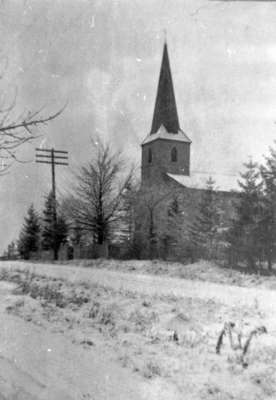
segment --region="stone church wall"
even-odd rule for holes
[[[141,200],[139,205],[138,216],[139,221],[136,226],[139,239],[142,244],[142,257],[148,258],[183,259],[187,258],[187,250],[190,245],[190,230],[198,213],[199,205],[205,190],[186,188],[168,178],[167,180],[163,180],[163,184],[153,184],[149,186],[142,186]],[[223,228],[229,226],[230,220],[234,218],[235,214],[235,209],[234,204],[238,199],[238,194],[229,192],[215,192],[215,200],[217,203],[220,214],[220,224]],[[169,214],[174,201],[177,201],[178,212],[178,216],[171,226]],[[150,225],[152,221],[154,233],[154,250],[151,246],[149,238],[150,234]],[[171,235],[174,238],[170,245],[166,242]]]

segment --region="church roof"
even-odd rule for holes
[[[215,191],[228,192],[239,192],[240,188],[238,182],[239,177],[234,175],[217,174],[195,173],[191,172],[191,175],[189,176],[167,173],[168,176],[177,182],[181,185],[188,188],[195,189],[206,189],[207,180],[211,177],[215,182],[214,187]]]
[[[149,143],[157,139],[174,140],[182,142],[191,143],[191,141],[185,133],[180,129],[175,133],[168,132],[164,126],[162,124],[156,133],[150,134],[146,137],[142,143],[142,145]]]
[[[177,110],[172,78],[168,54],[167,43],[165,42],[163,51],[163,55],[159,79],[157,94],[154,111],[153,119],[150,134],[156,134],[162,124],[170,134],[177,134],[180,129]]]

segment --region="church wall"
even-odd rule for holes
[[[205,191],[204,189],[197,189],[185,188],[177,183],[174,185],[175,189],[171,189],[172,193],[172,196],[176,196],[178,200],[181,211],[182,210],[184,218],[188,225],[192,224],[198,214],[199,206]],[[214,200],[216,203],[221,215],[221,221],[220,221],[222,225],[229,225],[230,221],[235,217],[235,205],[237,202],[240,194],[231,192],[215,191],[214,194]]]
[[[154,229],[158,237],[157,244],[156,257],[176,259],[185,259],[190,244],[190,240],[189,236],[191,227],[194,222],[197,215],[204,190],[202,189],[192,189],[183,187],[172,179],[168,178],[161,180],[157,183],[144,186],[142,190],[144,191],[143,200],[139,207],[140,230],[145,239],[143,251],[146,258],[151,256],[147,238],[149,230],[149,210],[147,203],[151,204],[157,202],[159,198],[163,200],[153,209],[154,219]],[[224,228],[229,226],[230,222],[235,217],[235,210],[234,203],[238,201],[239,193],[219,192],[214,193],[215,198],[220,212],[220,226]],[[175,198],[177,199],[178,207],[178,215],[175,226],[169,226],[169,210]],[[176,235],[176,244],[172,247],[166,247],[163,240],[166,235]]]
[[[191,144],[172,140],[168,140],[160,139],[153,142],[146,144],[142,146],[142,181],[148,180],[152,180],[154,181],[162,179],[162,175],[166,172],[176,174],[189,175],[190,157],[190,145]],[[171,152],[174,147],[177,151],[177,161],[171,161]],[[152,160],[153,161],[149,162],[148,155],[149,149],[151,149],[152,155]]]

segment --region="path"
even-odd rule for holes
[[[11,293],[12,285],[0,281],[0,400],[110,400],[146,400],[151,387],[137,375],[132,374],[130,370],[124,369],[101,353],[95,346],[87,350],[76,344],[72,344],[70,340],[61,334],[50,332],[46,329],[23,320],[15,316],[9,315],[5,310],[7,305],[11,303],[14,299]]]

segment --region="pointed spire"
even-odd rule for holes
[[[165,28],[163,32],[164,32],[164,44],[167,43],[167,31]]]
[[[171,73],[169,61],[166,37],[165,38],[162,61],[159,79],[158,88],[153,118],[152,126],[150,134],[156,133],[159,129],[162,124],[169,133],[177,133],[180,129],[175,98]]]

